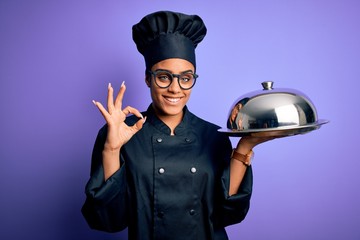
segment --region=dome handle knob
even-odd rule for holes
[[[263,90],[272,90],[273,88],[273,86],[274,82],[270,81],[266,81],[261,83],[263,87]]]

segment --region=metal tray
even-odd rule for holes
[[[256,129],[238,130],[234,130],[222,128],[217,131],[222,132],[226,134],[231,137],[255,136],[258,137],[279,137],[292,136],[300,134],[304,134],[318,129],[324,124],[328,123],[330,121],[321,119],[314,123],[300,126],[287,126],[274,128]]]

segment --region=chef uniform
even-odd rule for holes
[[[175,135],[170,135],[170,128],[157,117],[151,104],[145,112],[141,113],[147,118],[141,130],[132,137],[121,149],[119,158],[121,162],[121,168],[105,181],[102,164],[102,152],[106,138],[107,126],[101,128],[96,139],[92,155],[91,176],[86,187],[86,199],[82,212],[90,227],[94,229],[111,232],[121,231],[127,227],[129,239],[139,240],[182,239],[191,240],[228,239],[225,230],[226,226],[241,222],[247,214],[252,190],[252,167],[248,167],[237,194],[229,196],[230,157],[232,150],[229,138],[222,133],[218,132],[219,127],[194,115],[185,106],[182,122],[174,129]],[[133,38],[140,52],[144,55],[147,69],[157,62],[168,58],[175,57],[186,59],[195,64],[195,57],[194,50],[198,42],[202,40],[206,33],[205,25],[198,16],[165,11],[153,13],[143,18],[138,24],[133,26]],[[131,126],[138,121],[137,116],[129,116],[125,122]],[[148,39],[144,40],[147,35]]]

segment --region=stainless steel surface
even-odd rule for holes
[[[256,136],[289,136],[299,134],[303,134],[318,129],[322,125],[329,121],[318,119],[316,108],[309,98],[301,92],[293,89],[278,88],[280,89],[273,88],[273,82],[262,82],[263,90],[255,91],[242,96],[236,100],[230,109],[229,116],[227,120],[227,128],[218,130],[233,136],[258,135]]]

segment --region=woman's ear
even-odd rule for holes
[[[145,77],[145,81],[146,85],[150,88],[150,77],[146,75]]]

